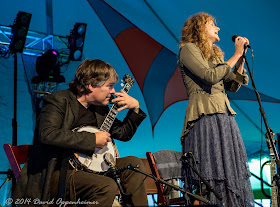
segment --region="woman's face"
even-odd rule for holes
[[[218,30],[219,32],[220,28],[216,26],[214,22],[212,20],[207,22],[205,28],[206,26],[206,31],[208,35],[208,38],[211,44],[215,44],[214,43],[219,41],[220,39],[218,35]]]

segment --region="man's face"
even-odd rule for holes
[[[97,86],[93,87],[94,86],[89,85],[89,88],[92,92],[86,95],[86,99],[87,103],[91,105],[106,106],[109,102],[111,95],[115,93],[114,85],[115,83],[113,80],[109,79],[101,86]]]

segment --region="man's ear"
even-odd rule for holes
[[[90,84],[89,83],[88,87],[91,92],[95,87],[94,87]]]

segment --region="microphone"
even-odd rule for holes
[[[186,160],[190,158],[192,158],[193,154],[192,156],[192,152],[187,152],[189,153],[185,153],[181,156],[180,160],[182,161]]]
[[[119,168],[116,166],[115,165],[115,161],[112,155],[112,154],[107,152],[107,154],[106,152],[103,156],[103,158],[106,164],[110,166],[110,168],[107,174],[113,173],[117,174],[115,173],[120,173],[126,170],[131,168],[131,165],[125,166],[127,167]],[[109,171],[111,170],[112,172]]]
[[[109,167],[108,171],[106,171],[105,175],[111,177],[118,177],[118,169],[115,165],[115,162],[113,157],[112,154],[107,152],[107,154],[106,152],[103,156],[104,161],[110,168]]]
[[[111,167],[114,167],[115,165],[115,161],[112,154],[107,152],[107,154],[106,152],[103,156],[103,160],[104,158],[105,163]]]
[[[240,36],[237,35],[233,35],[232,37],[232,41],[235,42],[236,38]],[[247,43],[245,43],[244,46],[245,49],[246,47],[252,49],[250,45]]]

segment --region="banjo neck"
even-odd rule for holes
[[[110,129],[113,124],[114,121],[118,113],[118,109],[119,107],[117,103],[118,102],[114,103],[106,117],[102,124],[100,128],[100,130],[105,132],[109,132]],[[127,93],[131,87],[131,85],[127,83],[126,83],[123,89],[125,93],[126,92]]]
[[[117,103],[118,102],[114,103],[106,117],[103,122],[100,128],[101,131],[108,132],[111,128],[118,113],[118,109],[119,107]],[[123,89],[125,93],[126,92],[127,93],[131,87],[131,85],[127,83],[126,83]],[[115,151],[117,157],[119,157],[120,156],[115,143],[113,139],[112,140],[112,141]]]

